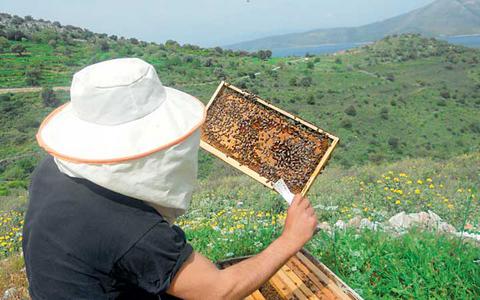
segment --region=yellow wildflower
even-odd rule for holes
[[[417,180],[418,185],[419,184],[423,184],[423,181],[419,179],[420,180]]]
[[[430,184],[429,187],[431,189],[435,188],[434,187],[434,184]]]
[[[395,204],[400,205],[401,203],[401,202],[398,198],[395,202]]]
[[[431,178],[427,178],[426,181],[428,182],[432,182],[432,179]]]

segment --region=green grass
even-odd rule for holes
[[[310,242],[308,248],[320,259],[366,299],[477,299],[480,294],[480,264],[473,262],[479,259],[480,255],[478,245],[460,242],[457,238],[413,230],[407,234],[397,237],[380,232],[364,231],[360,233],[354,231],[336,232],[333,238],[324,234]]]

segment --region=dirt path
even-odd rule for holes
[[[0,88],[0,94],[15,93],[23,93],[40,92],[42,89],[42,87],[23,87],[19,88]],[[189,86],[198,86],[214,84],[218,84],[220,80],[211,81],[196,83],[188,83],[180,84],[174,85],[178,87]],[[68,86],[61,86],[57,87],[53,87],[53,91],[67,91],[71,88]],[[309,60],[309,58],[302,58],[289,61],[287,62],[292,63],[305,62]],[[236,78],[230,78],[230,80],[236,80],[250,77],[248,75]],[[271,70],[273,71],[277,71],[282,68],[279,66],[274,66]],[[258,72],[253,75],[257,76],[262,75],[262,72]],[[375,74],[370,74],[373,75]]]
[[[0,94],[15,93],[23,93],[40,92],[42,89],[42,87],[23,87],[21,88],[1,88],[0,90]],[[67,91],[71,88],[68,86],[61,86],[59,87],[53,87],[53,90],[58,91],[62,90],[63,91]]]

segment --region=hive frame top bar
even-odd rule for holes
[[[257,102],[281,114],[288,118],[298,122],[311,129],[327,136],[331,141],[330,145],[312,174],[302,190],[301,193],[304,197],[316,178],[325,166],[333,150],[339,142],[339,138],[319,128],[314,125],[287,112],[269,103],[254,95]],[[273,190],[273,184],[266,178],[249,168],[248,166],[242,165],[237,161],[206,142],[202,139],[200,143],[200,147],[226,162],[227,163],[241,171]],[[222,80],[206,107],[207,112],[209,108],[217,98],[221,91],[226,88],[233,90],[243,95],[247,96],[252,94],[245,92],[238,88]]]

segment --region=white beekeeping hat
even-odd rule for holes
[[[71,101],[55,110],[43,121],[37,134],[37,140],[40,146],[53,155],[61,171],[71,176],[82,177],[113,191],[148,202],[157,208],[167,216],[173,218],[184,212],[188,205],[196,178],[197,168],[197,155],[200,138],[199,128],[205,120],[205,106],[193,96],[162,85],[153,66],[138,58],[123,58],[106,61],[89,66],[74,74],[71,89]]]

